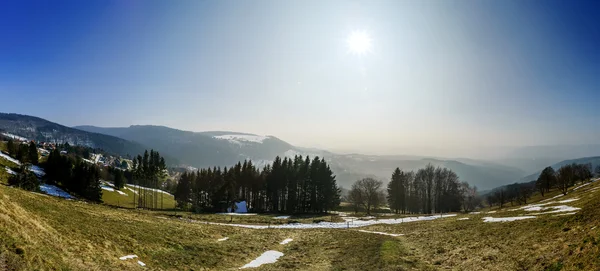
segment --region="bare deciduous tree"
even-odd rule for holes
[[[361,206],[365,209],[367,214],[370,214],[371,210],[376,208],[385,202],[385,195],[383,189],[382,191],[383,182],[376,180],[372,178],[365,178],[358,181],[353,184],[349,194],[349,199],[356,207]]]

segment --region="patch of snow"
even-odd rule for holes
[[[40,190],[49,195],[60,197],[68,199],[72,199],[75,197],[73,197],[69,194],[60,188],[53,185],[47,184],[41,184],[40,186]]]
[[[83,161],[91,164],[94,164],[94,162],[88,159],[82,158]]]
[[[288,219],[291,217],[289,216],[278,216],[274,217],[274,219]]]
[[[468,214],[474,214],[474,215],[482,213],[480,212],[471,212]]]
[[[207,224],[227,226],[255,229],[265,229],[269,228],[284,229],[304,229],[327,228],[335,229],[356,228],[380,224],[397,224],[410,222],[434,220],[440,218],[453,217],[457,214],[448,214],[444,215],[427,216],[411,217],[392,219],[366,220],[356,220],[352,222],[349,221],[345,222],[322,222],[309,224],[299,223],[276,225],[262,225],[240,224],[221,223],[202,221],[194,221],[197,222]]]
[[[498,218],[488,217],[481,218],[485,221],[482,222],[506,222],[520,220],[526,219],[537,218],[534,216],[522,216],[518,217],[502,217]]]
[[[229,239],[229,237],[223,237],[225,238],[221,238],[217,240],[218,242],[225,241]]]
[[[490,211],[486,213],[490,214],[493,214],[497,212],[498,211]]]
[[[31,165],[29,168],[30,171],[32,172],[39,178],[43,177],[45,175],[45,171],[43,169],[36,165]]]
[[[115,190],[121,195],[127,196],[129,195],[119,190]]]
[[[544,209],[554,209],[556,210],[540,213],[538,214],[547,214],[556,213],[567,212],[571,212],[576,211],[582,209],[580,208],[563,205],[559,205],[561,206],[551,206]]]
[[[573,191],[577,190],[581,188],[591,184],[593,182],[587,182],[589,183],[585,183],[581,185],[574,188],[573,187]]]
[[[103,185],[101,185],[101,189],[113,192],[116,190],[111,187]]]
[[[125,255],[127,256],[123,256],[118,259],[123,260],[124,260],[136,258],[139,256],[136,255]]]
[[[458,220],[468,220],[471,218],[465,217],[461,218],[456,219]]]
[[[222,215],[227,215],[244,216],[249,216],[258,215],[255,213],[217,213],[215,214]]]
[[[398,236],[402,236],[405,234],[395,234],[382,232],[370,231],[362,230],[358,230],[359,232],[370,233],[384,235],[396,237]]]
[[[529,211],[540,211],[545,208],[542,207],[540,206],[532,206],[530,207],[525,208],[522,210]],[[515,210],[519,210],[517,209],[512,209]]]
[[[267,136],[251,135],[222,135],[218,136],[213,136],[213,138],[221,140],[226,140],[232,143],[238,144],[240,145],[246,142],[261,143],[266,139],[270,137]]]
[[[0,157],[1,157],[9,161],[18,165],[21,165],[21,162],[1,152],[0,153]]]
[[[279,243],[282,245],[284,245],[294,240],[290,238],[288,238]]]
[[[137,191],[134,190],[128,187],[124,187],[129,190],[135,194],[138,194]]]
[[[241,267],[240,269],[251,268],[258,267],[264,264],[268,264],[277,262],[277,261],[280,257],[284,255],[282,252],[274,251],[275,250],[270,250],[265,252],[260,256],[254,260],[247,264]]]
[[[28,139],[23,137],[8,133],[3,133],[1,134],[12,139],[20,141],[28,141]]]
[[[556,198],[564,196],[564,194],[560,194],[551,198],[546,199],[539,202],[544,202],[549,200],[556,199]]]
[[[579,200],[579,198],[571,198],[573,199],[561,200],[563,201],[558,201],[558,203],[567,203]]]
[[[138,260],[137,263],[141,266],[143,267],[147,265],[146,264]]]
[[[15,175],[17,175],[17,173],[9,168],[10,167],[5,167],[6,170],[8,174]]]
[[[140,188],[144,190],[155,191],[153,192],[163,193],[169,195],[173,195],[165,191],[158,189],[144,187],[136,185],[130,184],[128,184],[126,185],[138,189],[136,188]]]

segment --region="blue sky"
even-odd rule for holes
[[[274,135],[296,145],[372,153],[478,156],[483,151],[505,146],[597,143],[600,136],[600,8],[596,1],[104,1],[3,1],[0,5],[0,79],[1,111],[34,115],[67,125],[127,126],[134,124],[153,124],[194,131],[227,130]],[[349,54],[346,40],[353,31],[365,31],[373,41],[370,52],[363,55]]]

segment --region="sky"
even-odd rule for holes
[[[597,1],[221,1],[178,1],[1,1],[0,9],[0,111],[38,116],[64,125],[91,125],[109,127],[150,124],[192,131],[234,131],[276,136],[294,145],[339,151],[375,154],[408,154],[477,157],[511,146],[600,143],[600,7]],[[364,33],[372,44],[366,54],[353,53],[347,40],[354,33]]]

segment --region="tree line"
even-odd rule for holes
[[[578,182],[585,182],[593,177],[592,168],[592,164],[578,164],[575,163],[562,166],[556,171],[551,167],[547,167],[543,170],[535,181],[528,183],[517,183],[498,188],[487,195],[487,201],[490,206],[497,205],[501,207],[508,203],[512,204],[527,204],[527,200],[531,197],[536,190],[543,196],[552,189],[557,189],[566,195],[568,188],[572,187]],[[600,176],[600,164],[596,169],[596,173]]]
[[[133,201],[134,205],[139,207],[156,209],[160,206],[162,209],[164,200],[164,193],[159,191],[165,189],[163,180],[166,176],[166,166],[164,158],[160,156],[159,152],[152,150],[149,153],[146,149],[143,155],[139,155],[133,159],[133,167],[131,173],[134,185],[137,185],[137,204],[136,201],[136,193],[134,193]],[[123,178],[122,174],[117,174],[114,181],[116,186],[117,181],[122,182]],[[142,187],[151,188],[154,190],[143,189]]]
[[[98,202],[102,202],[102,193],[100,185],[100,169],[97,165],[88,163],[77,157],[61,155],[59,149],[56,148],[50,152],[47,160],[43,165],[45,172],[45,178],[47,182],[60,186],[68,192],[91,201]]]
[[[24,163],[30,163],[36,165],[39,163],[39,158],[37,149],[36,144],[32,141],[28,144],[13,141],[11,138],[7,142],[7,151],[9,155]]]
[[[348,195],[348,199],[354,206],[356,211],[360,206],[369,214],[375,208],[387,202],[390,209],[396,213],[424,213],[428,214],[435,213],[460,211],[462,208],[466,211],[472,210],[480,203],[477,194],[477,187],[471,187],[467,182],[460,182],[458,175],[450,169],[438,167],[429,164],[424,168],[408,172],[396,168],[392,174],[391,179],[387,186],[387,197],[383,187],[383,182],[370,178],[365,178],[354,183]]]
[[[246,201],[249,210],[256,212],[272,212],[293,213],[324,212],[332,209],[339,205],[341,192],[336,182],[335,177],[326,161],[317,157],[312,160],[308,157],[296,156],[292,159],[276,157],[272,165],[266,165],[260,170],[248,159],[229,168],[223,168],[217,167],[201,169],[195,172],[185,172],[181,177],[176,188],[175,197],[180,208],[191,209],[196,212],[207,211],[223,211],[231,208],[236,201]]]

